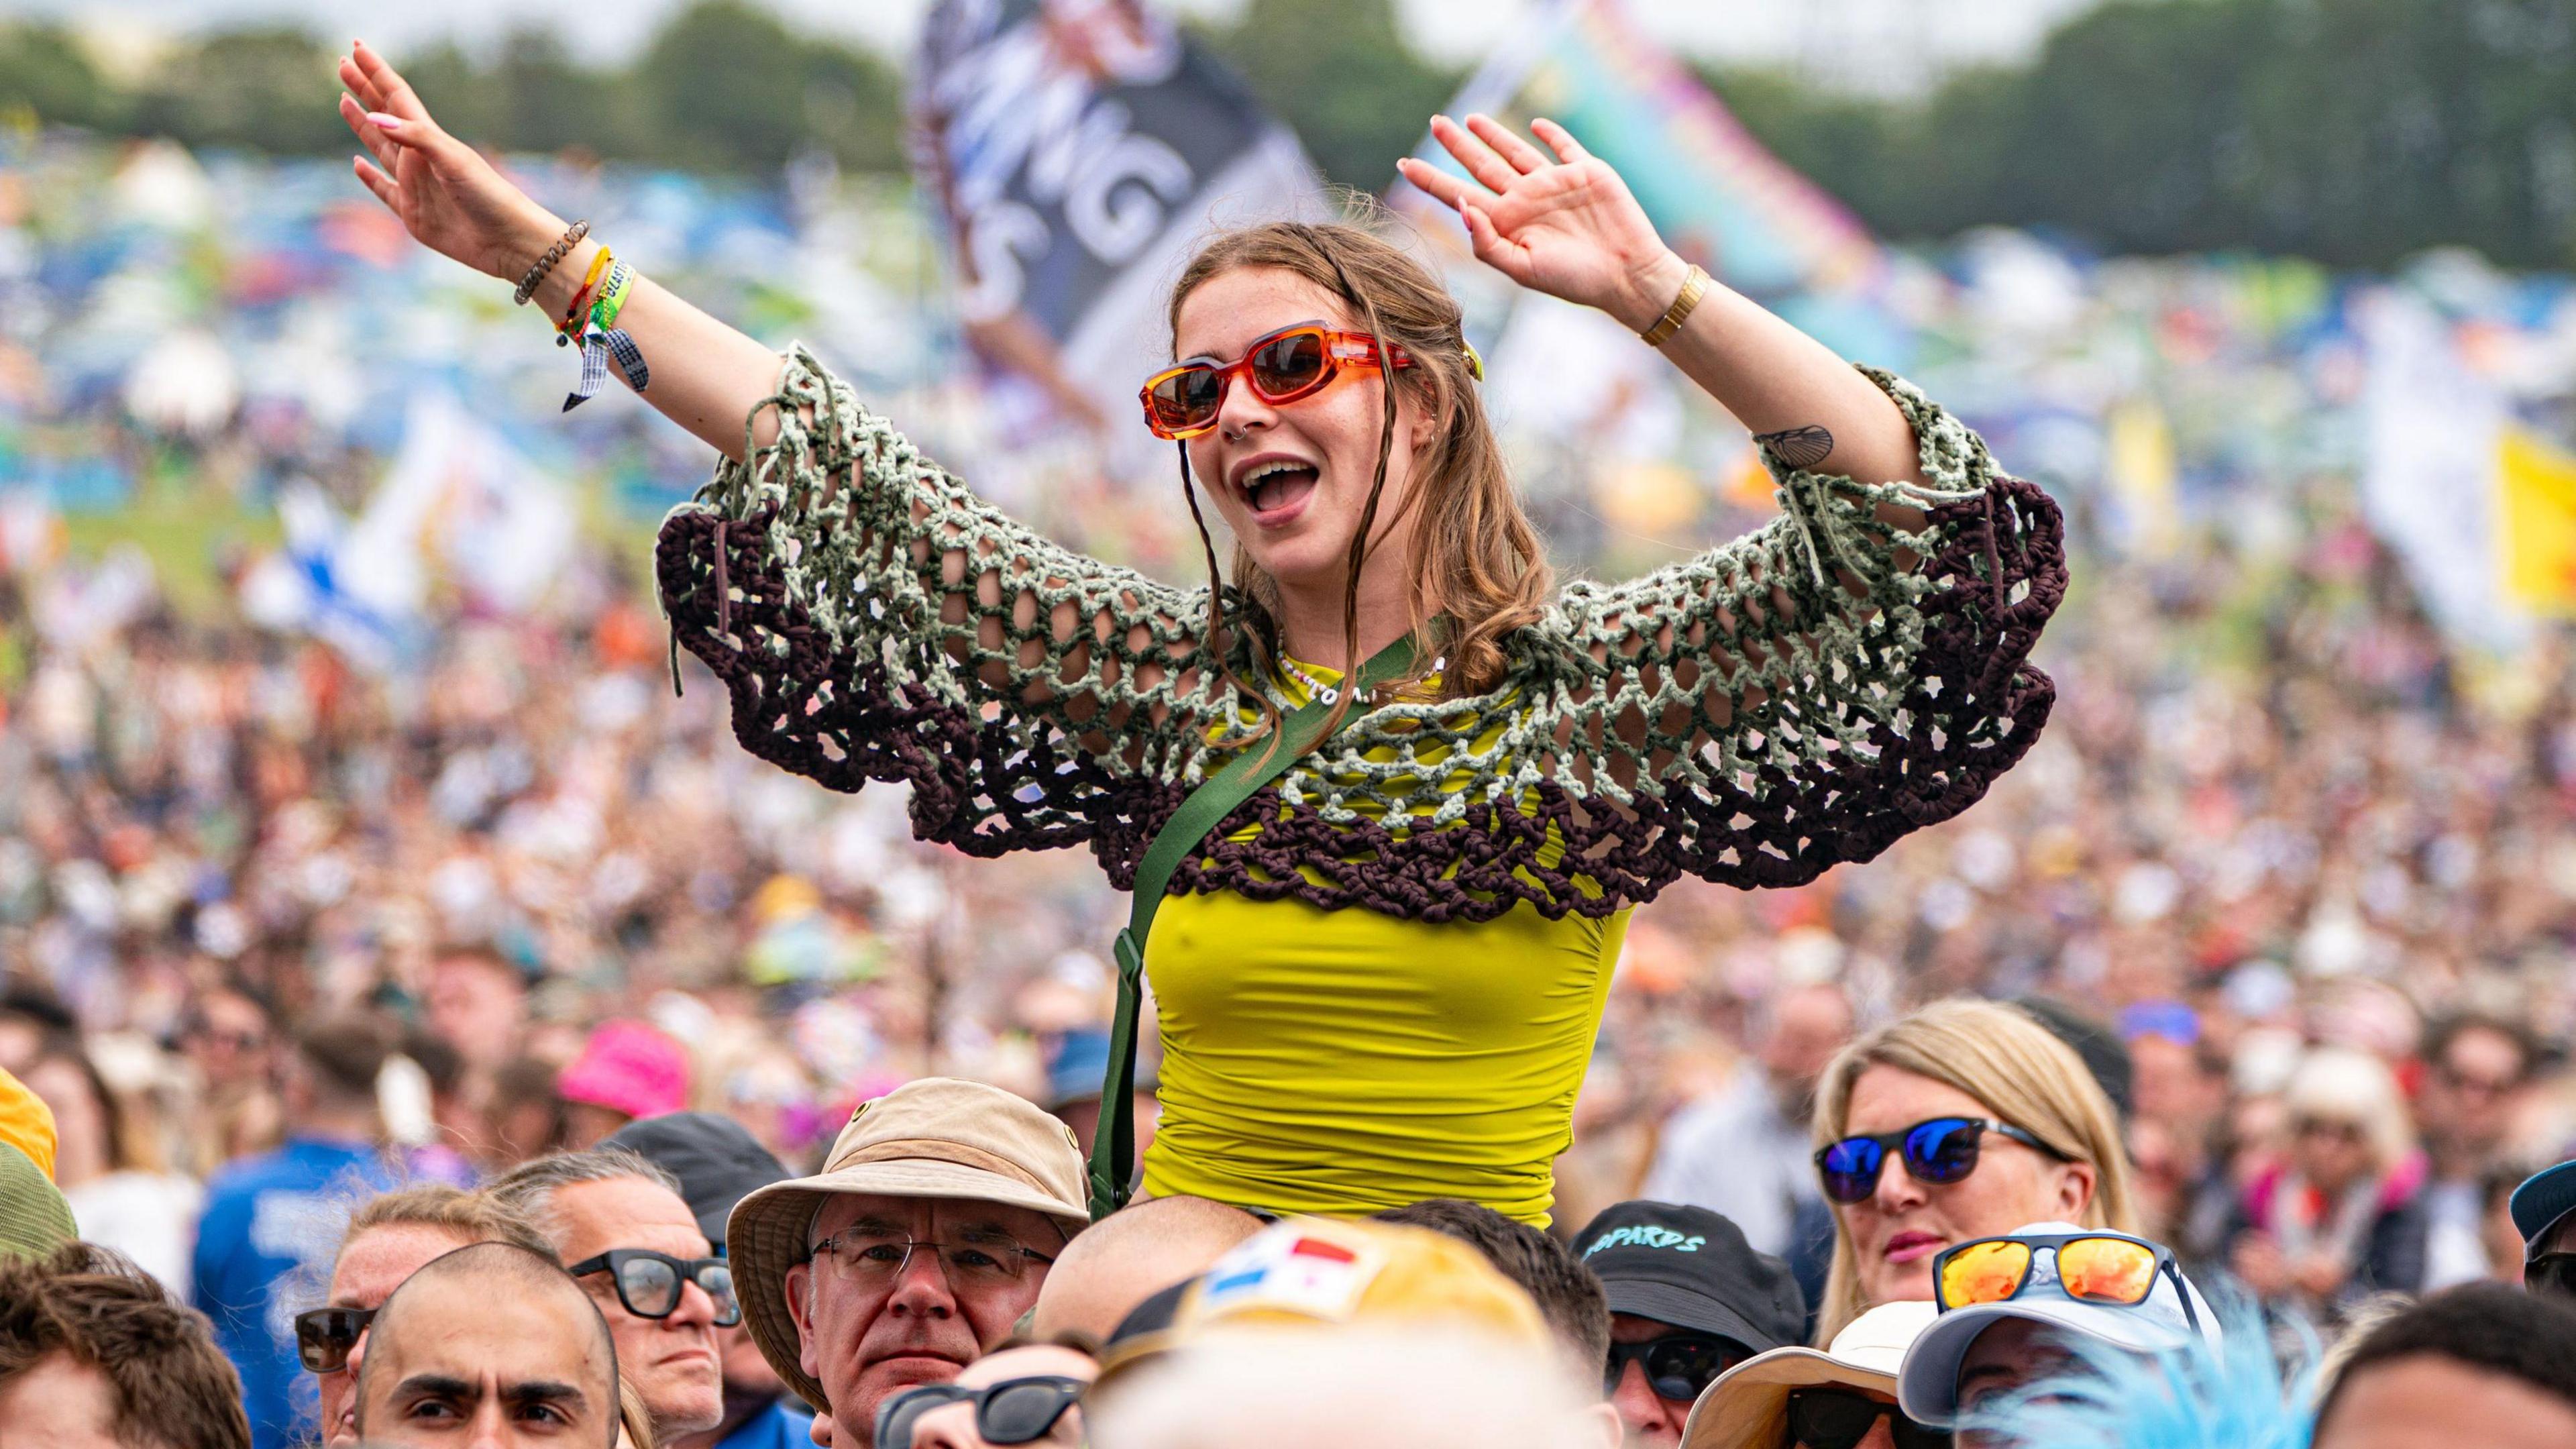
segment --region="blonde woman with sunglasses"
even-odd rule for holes
[[[1287,771],[1186,842],[1141,955],[1162,1031],[1161,1118],[1143,1187],[1277,1212],[1352,1213],[1450,1195],[1541,1223],[1629,911],[1684,874],[1746,887],[1800,883],[1966,808],[2036,737],[2054,692],[2027,655],[2065,586],[2057,511],[2036,488],[2000,474],[1979,439],[1911,386],[1843,360],[1666,248],[1618,174],[1549,122],[1531,139],[1474,116],[1432,127],[1472,181],[1406,162],[1406,176],[1460,214],[1479,257],[1523,285],[1618,317],[1760,437],[1784,515],[1752,536],[1628,584],[1555,583],[1488,422],[1457,305],[1419,263],[1358,227],[1271,224],[1209,240],[1172,292],[1173,370],[1139,381],[1146,426],[1173,443],[1190,509],[1212,506],[1237,541],[1225,586],[1181,589],[1070,552],[995,513],[799,347],[782,357],[638,277],[615,324],[651,369],[643,397],[724,455],[713,483],[664,525],[655,568],[678,640],[725,681],[746,748],[837,789],[904,780],[917,835],[974,853],[1089,845],[1116,886],[1131,888],[1151,841],[1211,771],[1247,755]],[[369,151],[358,177],[431,248],[522,288],[561,318],[599,274],[598,249],[445,133],[385,60],[360,46],[341,65],[343,115]],[[1283,718],[1321,744],[1283,750]]]

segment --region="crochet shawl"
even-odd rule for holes
[[[2055,688],[2027,657],[2066,587],[2059,509],[2037,486],[1997,472],[1981,439],[1908,384],[1867,368],[1913,424],[1928,485],[1870,485],[1796,469],[1765,451],[1783,513],[1750,535],[1624,584],[1568,583],[1538,622],[1505,637],[1506,677],[1481,697],[1355,707],[1343,731],[1233,813],[1173,874],[1173,894],[1224,890],[1431,921],[1492,919],[1525,900],[1551,918],[1601,915],[1649,900],[1684,873],[1743,887],[1796,885],[1966,809],[2028,749],[2048,714]],[[663,523],[656,550],[657,580],[676,643],[707,663],[729,692],[735,736],[753,754],[839,790],[903,780],[915,835],[979,856],[1087,844],[1122,891],[1159,827],[1216,762],[1247,702],[1201,652],[1207,597],[1069,551],[993,510],[797,347],[771,400],[777,439],[731,463]],[[1248,645],[1235,640],[1236,673],[1253,678]]]

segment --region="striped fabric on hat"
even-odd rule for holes
[[[78,1236],[78,1229],[66,1199],[36,1162],[14,1145],[0,1144],[0,1258],[37,1257]]]

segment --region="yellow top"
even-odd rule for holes
[[[1491,922],[1431,924],[1360,909],[1329,911],[1293,898],[1266,902],[1225,891],[1168,898],[1158,912],[1145,954],[1163,1048],[1160,1122],[1144,1163],[1147,1194],[1198,1195],[1270,1212],[1359,1215],[1432,1197],[1459,1197],[1533,1224],[1546,1224],[1553,1195],[1552,1159],[1571,1144],[1571,1120],[1629,914],[1549,921],[1526,901]],[[1294,709],[1308,697],[1298,672],[1334,687],[1338,673],[1293,661],[1279,680]],[[1489,749],[1500,720],[1476,748]]]

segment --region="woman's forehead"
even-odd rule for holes
[[[1243,267],[1221,272],[1194,288],[1184,299],[1175,322],[1175,357],[1207,356],[1228,359],[1240,357],[1255,340],[1289,325],[1319,320],[1338,328],[1350,327],[1346,309],[1338,296],[1300,274],[1276,267]]]

